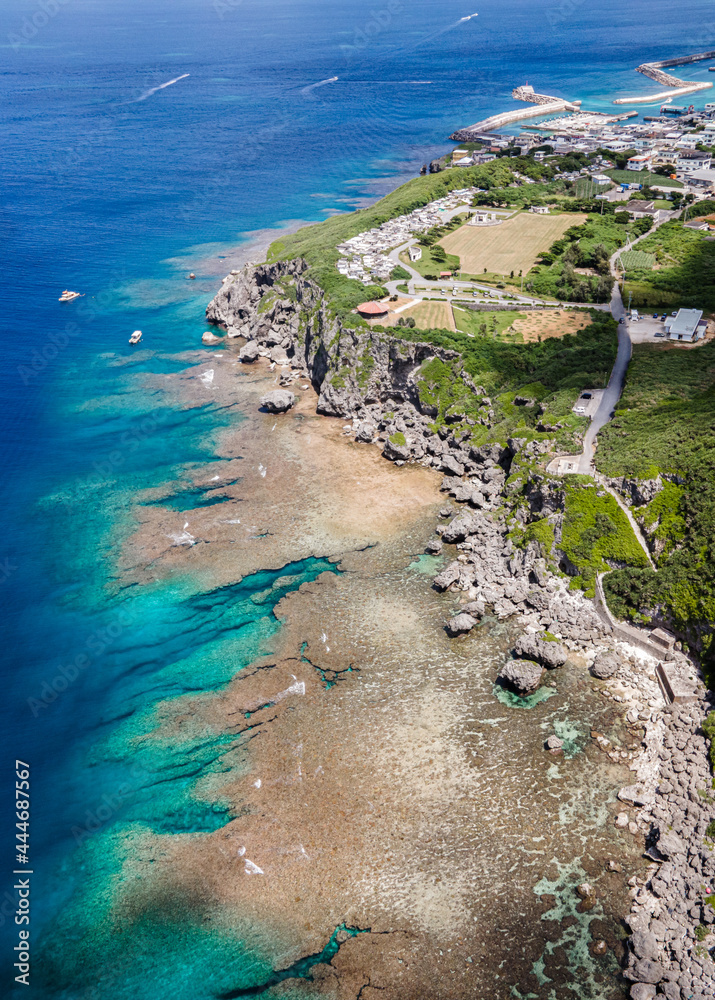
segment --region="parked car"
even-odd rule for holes
[[[624,324],[625,322],[625,318],[623,317],[621,317],[619,321],[620,324]]]
[[[657,319],[656,320],[659,318],[659,314],[657,312],[653,314],[653,319]]]
[[[583,392],[581,396],[582,399],[590,399],[592,398],[592,394],[591,393],[587,393]]]
[[[664,323],[667,318],[667,314],[663,313],[660,318]]]
[[[666,334],[662,331],[659,331],[655,332],[654,337],[659,338],[665,338]]]
[[[672,317],[677,317],[678,314],[677,311],[673,311],[671,314]]]
[[[586,412],[586,407],[582,406],[578,406],[574,407],[574,412],[580,414],[585,414]]]

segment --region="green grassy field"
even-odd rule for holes
[[[604,172],[606,176],[609,176],[616,184],[627,183],[647,184],[651,186],[659,186],[671,188],[682,189],[683,185],[680,181],[674,180],[668,176],[664,176],[647,171],[636,171],[612,169]]]
[[[621,253],[620,258],[626,270],[637,269],[644,269],[648,270],[652,269],[656,262],[656,255],[639,250],[630,250]]]
[[[483,311],[478,311],[460,308],[455,305],[454,310],[455,323],[459,331],[476,336],[502,337],[516,319],[525,317],[524,313],[509,310]],[[514,335],[509,338],[516,342],[521,342],[522,338],[518,335]]]

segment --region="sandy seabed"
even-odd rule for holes
[[[241,367],[233,345],[217,353],[196,352],[181,375],[153,376],[156,389],[168,393],[179,406],[239,407],[248,417],[219,432],[216,461],[192,479],[223,502],[182,512],[161,505],[171,483],[141,498],[155,503],[137,508],[137,527],[121,554],[121,581],[140,584],[188,572],[211,589],[312,556],[328,557],[337,567],[285,596],[274,610],[282,623],[271,654],[241,669],[226,688],[160,704],[152,740],[186,739],[187,734],[243,734],[240,751],[200,794],[230,803],[231,821],[213,833],[187,837],[145,833],[131,865],[148,896],[201,899],[220,927],[232,928],[280,974],[223,996],[327,997],[339,1000],[542,997],[620,998],[626,995],[618,977],[619,917],[630,909],[626,878],[643,869],[632,839],[613,827],[617,790],[630,779],[627,770],[605,758],[591,738],[593,730],[628,745],[621,720],[576,657],[547,680],[553,695],[529,710],[498,700],[492,683],[517,631],[492,619],[467,637],[449,639],[442,626],[459,599],[430,587],[441,561],[422,554],[444,502],[437,473],[419,466],[394,467],[373,446],[357,444],[342,434],[342,421],[316,416],[314,391],[297,383],[298,404],[280,416],[258,412],[259,397],[278,380],[265,362]],[[586,878],[596,889],[598,904],[584,912],[574,888]],[[302,957],[319,955],[333,936],[340,948],[324,961],[288,972]],[[566,739],[567,753],[556,756],[544,750],[544,739],[554,731]],[[623,863],[624,873],[608,871],[609,858]],[[595,941],[605,941],[605,955],[593,955]]]

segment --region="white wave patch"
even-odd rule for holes
[[[278,693],[270,699],[273,704],[275,704],[292,695],[305,695],[305,681],[296,681],[296,682],[283,691]]]
[[[333,77],[325,79],[316,83],[307,86],[301,89],[300,94],[306,95],[316,89],[324,86],[331,83],[337,82],[339,78],[338,76],[333,76]]]
[[[188,531],[184,530],[185,531],[169,534],[166,536],[173,541],[175,545],[187,545],[191,546],[195,544],[196,539]]]
[[[190,76],[191,75],[187,73],[168,81],[156,87],[149,89],[133,101],[127,102],[128,103],[138,103],[147,99],[156,93],[168,87],[173,85]]]
[[[210,385],[213,381],[214,377],[214,369],[209,369],[201,374],[199,377],[202,382],[206,385]]]

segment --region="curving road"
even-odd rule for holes
[[[611,418],[612,413],[621,396],[628,366],[632,352],[632,345],[628,328],[628,323],[619,285],[615,283],[613,289],[610,308],[612,316],[618,324],[618,348],[616,358],[607,387],[604,392],[599,406],[584,437],[583,451],[579,460],[578,473],[591,475],[595,448],[595,439],[598,433]]]

